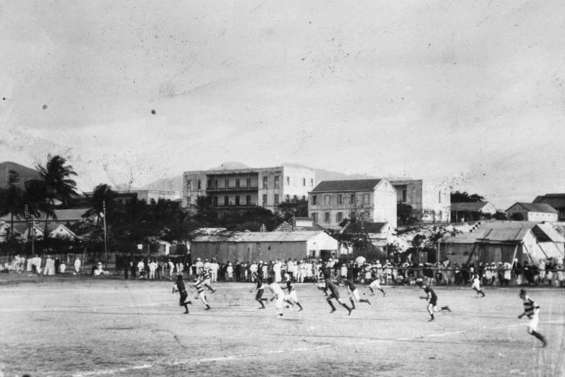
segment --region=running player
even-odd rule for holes
[[[211,269],[206,267],[203,267],[201,272],[199,278],[204,286],[213,293],[217,292],[216,291],[211,285]]]
[[[539,320],[539,312],[540,308],[527,294],[526,289],[521,289],[519,295],[523,302],[524,312],[517,317],[520,319],[526,315],[529,319],[528,327],[527,332],[538,339],[542,342],[542,347],[546,347],[547,343],[545,338],[542,334],[537,331]]]
[[[368,287],[371,292],[371,295],[375,295],[375,291],[378,290],[382,293],[383,297],[387,295],[382,287],[381,287],[379,278],[375,278],[369,285]]]
[[[260,303],[261,307],[258,309],[265,309],[264,301],[267,301],[267,298],[263,298],[264,290],[265,288],[262,274],[254,273],[254,275],[256,282],[256,293],[255,300]]]
[[[269,287],[272,293],[273,293],[273,298],[272,296],[271,301],[275,301],[275,306],[278,312],[278,316],[280,317],[284,316],[282,311],[283,307],[284,293],[282,289],[278,283],[274,281],[274,280],[271,276],[268,280]]]
[[[210,310],[210,305],[208,304],[206,295],[204,291],[204,284],[203,279],[202,281],[200,277],[195,283],[194,286],[198,292],[198,296],[203,304],[205,305],[205,310]]]
[[[347,310],[350,316],[353,309],[348,306],[340,298],[338,287],[331,281],[329,277],[326,277],[325,283],[325,287],[320,287],[325,293],[327,297],[326,299],[328,303],[332,309],[330,313],[336,312],[336,308],[331,300],[334,299],[342,306]],[[327,294],[329,290],[330,294]]]
[[[360,299],[359,292],[357,288],[352,281],[351,281],[347,279],[343,279],[342,281],[346,288],[348,293],[349,299],[351,303],[352,307],[352,309],[356,309],[356,305],[355,303],[363,302],[369,304],[367,305],[371,305],[371,302],[367,299]]]
[[[480,278],[478,274],[474,274],[472,279],[472,283],[471,287],[476,293],[481,295],[481,297],[485,297],[485,294],[481,288],[480,284]]]
[[[430,320],[428,321],[432,321],[435,319],[434,312],[441,311],[446,311],[451,312],[451,309],[447,306],[443,306],[438,310],[437,306],[437,302],[438,298],[434,290],[429,286],[420,282],[419,284],[424,291],[428,296],[421,296],[420,299],[426,299],[428,303],[427,308],[428,312],[430,315]]]
[[[288,294],[285,296],[284,301],[290,305],[292,306],[296,305],[299,307],[299,311],[300,311],[304,310],[301,304],[298,300],[295,288],[293,284],[292,283],[290,276],[287,276],[286,283],[286,289],[288,290]]]
[[[188,300],[187,301],[188,294],[186,290],[185,283],[184,283],[182,274],[178,274],[177,277],[175,285],[173,285],[172,292],[173,294],[177,292],[179,292],[180,297],[179,300],[179,304],[180,306],[184,306],[185,310],[184,314],[188,314],[189,313],[188,304],[192,304],[192,302]]]

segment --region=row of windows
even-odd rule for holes
[[[335,195],[324,194],[326,195],[321,195],[323,200],[323,206],[330,206],[334,204],[341,205],[345,202],[348,204],[356,204],[356,194],[339,194]],[[370,194],[366,193],[367,194],[362,194],[361,199],[363,205],[370,205]],[[318,195],[312,195],[311,200],[312,205],[318,205]]]
[[[363,211],[356,214],[353,210],[349,215],[349,219],[353,219],[357,218],[362,220],[366,220],[370,219],[370,213]],[[334,223],[339,224],[344,220],[345,216],[343,212],[336,212],[334,219],[335,219]],[[328,224],[332,224],[331,217],[331,212],[323,212],[323,223]],[[319,213],[315,212],[312,212],[311,215],[314,223],[320,224],[319,220]]]
[[[235,178],[235,186],[230,185],[230,181],[227,176],[224,180],[224,187],[254,187],[251,177],[247,177],[243,179],[239,178]],[[216,188],[220,187],[221,180],[215,179],[208,179],[207,182],[208,187],[212,188]],[[273,189],[279,189],[281,185],[280,182],[282,177],[278,176],[274,176]],[[262,189],[269,189],[269,181],[268,176],[263,176],[262,181]],[[187,187],[187,191],[192,191],[193,189],[191,180],[188,180],[186,184]],[[202,183],[200,179],[199,179],[196,186],[198,191],[202,189]],[[307,179],[302,177],[302,186],[306,187],[307,183]],[[291,177],[287,176],[286,181],[287,185],[290,185]],[[312,177],[310,180],[310,186],[314,186],[314,180]]]

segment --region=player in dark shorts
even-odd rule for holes
[[[352,308],[352,309],[356,309],[356,302],[358,303],[363,302],[369,304],[367,305],[371,305],[371,302],[367,299],[361,299],[357,288],[352,281],[347,279],[343,279],[342,281],[346,288],[349,296],[349,301],[351,302]]]
[[[256,283],[256,293],[255,300],[260,303],[261,307],[258,309],[264,309],[266,308],[264,302],[269,300],[267,298],[263,298],[265,287],[262,274],[257,274],[257,273],[253,275],[255,275]]]
[[[338,287],[328,278],[325,278],[325,286],[319,288],[324,291],[327,297],[326,299],[328,303],[332,309],[330,313],[336,312],[336,308],[331,300],[334,299],[342,306],[347,310],[350,316],[353,309],[345,303],[340,298]]]
[[[192,304],[192,302],[188,300],[187,301],[188,294],[183,279],[182,274],[178,274],[176,280],[175,285],[173,285],[172,293],[175,294],[173,293],[179,292],[180,296],[179,301],[179,305],[184,307],[185,309],[185,313],[183,314],[187,314],[189,313],[188,304]]]
[[[419,283],[420,286],[428,296],[421,296],[420,299],[426,299],[428,303],[427,308],[430,317],[429,321],[433,321],[435,319],[434,312],[441,311],[446,311],[451,312],[450,306],[442,306],[438,311],[437,304],[438,296],[432,288],[425,284]]]

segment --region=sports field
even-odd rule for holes
[[[439,313],[435,322],[429,322],[421,289],[404,287],[385,287],[388,296],[372,296],[373,306],[364,304],[349,317],[343,307],[331,315],[322,293],[311,284],[296,285],[299,297],[305,309],[302,313],[288,308],[283,318],[277,318],[274,306],[258,311],[252,284],[232,283],[216,284],[217,293],[208,297],[213,309],[207,312],[195,299],[188,316],[178,304],[178,295],[171,295],[172,282],[101,280],[46,280],[39,282],[0,285],[0,359],[5,376],[20,376],[25,373],[36,376],[315,376],[565,376],[565,290],[532,289],[530,294],[541,306],[540,331],[548,337],[548,348],[541,348],[537,340],[526,333],[526,320],[517,320],[522,308],[517,289],[486,289],[487,298],[477,299],[469,288],[436,288],[440,305],[450,304],[453,313]]]

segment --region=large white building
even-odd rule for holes
[[[387,222],[393,230],[397,225],[397,204],[396,191],[389,181],[385,179],[365,179],[363,180],[348,180],[326,181],[321,182],[309,193],[308,212],[314,223],[329,229],[339,229],[344,219],[352,219],[375,222]]]
[[[390,181],[396,190],[398,203],[403,204],[410,205],[415,216],[423,222],[450,222],[451,212],[450,190],[448,186],[444,184],[438,184],[431,182],[425,182],[419,179],[391,179]]]
[[[313,189],[316,183],[314,170],[296,165],[287,164],[275,167],[257,168],[227,166],[223,168],[200,171],[188,171],[183,174],[183,190],[182,203],[185,207],[195,205],[198,197],[207,197],[211,198],[213,206],[220,209],[241,209],[247,207],[259,206],[276,212],[280,203],[297,199],[306,199],[309,191]]]

